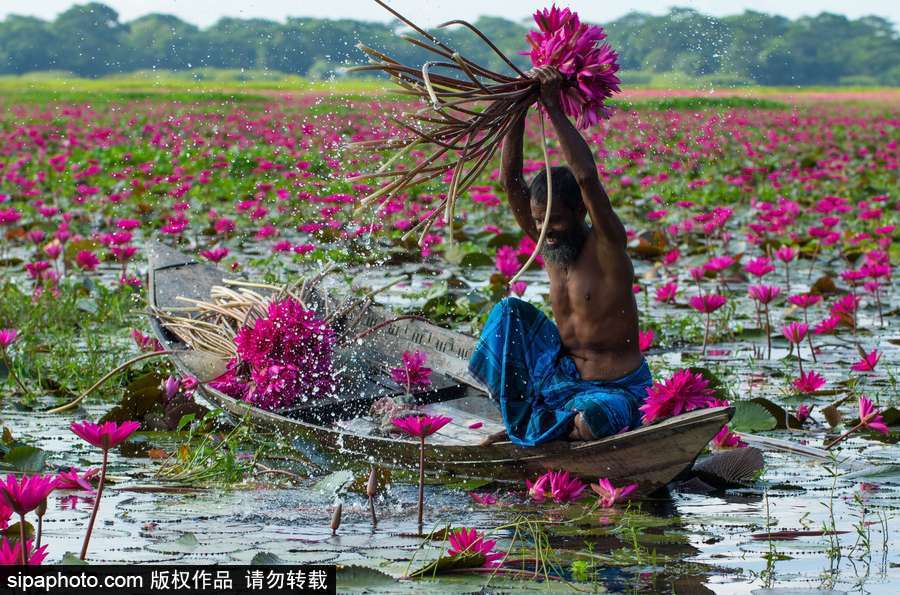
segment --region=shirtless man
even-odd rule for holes
[[[557,133],[563,158],[569,165],[551,168],[552,205],[542,251],[550,283],[551,306],[556,325],[533,306],[515,298],[506,298],[494,307],[470,362],[470,372],[488,387],[492,396],[498,399],[510,441],[527,447],[567,436],[571,439],[590,440],[636,427],[640,424],[639,408],[653,379],[639,349],[637,306],[632,292],[633,268],[626,250],[626,233],[600,181],[590,148],[562,110],[558,99],[563,78],[554,67],[537,67],[529,74],[541,81],[541,101]],[[523,174],[524,114],[507,133],[502,150],[501,181],[517,223],[527,235],[537,242],[546,216],[547,174],[542,169],[527,186]],[[503,432],[487,442],[504,438]],[[584,222],[587,213],[592,225]]]

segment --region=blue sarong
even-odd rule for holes
[[[567,436],[571,431],[574,417],[581,411],[588,426],[597,438],[611,435],[640,426],[640,408],[653,379],[645,359],[635,370],[616,380],[582,380],[573,359],[562,353],[562,341],[557,327],[547,316],[531,304],[513,297],[508,297],[495,304],[469,361],[469,371],[488,388],[492,397],[498,399],[503,420],[512,443],[522,446],[532,446]]]

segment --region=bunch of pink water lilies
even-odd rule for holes
[[[91,481],[97,474],[95,469],[80,474],[76,469],[70,469],[55,476],[43,475],[24,475],[8,474],[4,481],[0,482],[0,523],[5,530],[12,515],[18,515],[18,539],[13,541],[4,536],[0,542],[0,564],[39,565],[47,556],[47,545],[41,545],[43,520],[49,495],[55,490],[77,490],[94,491]],[[137,422],[127,421],[120,424],[109,422],[100,424],[84,421],[79,423],[73,422],[70,427],[75,434],[94,446],[101,449],[103,457],[92,511],[85,533],[80,555],[81,561],[86,559],[90,539],[98,511],[105,483],[109,450],[119,445],[140,427]],[[36,539],[32,540],[27,529],[26,516],[32,512],[37,516],[38,524]]]

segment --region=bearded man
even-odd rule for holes
[[[503,139],[501,181],[516,221],[525,234],[537,242],[545,222],[548,182],[553,195],[542,252],[549,278],[551,308],[556,324],[531,304],[511,296],[494,306],[468,365],[470,371],[498,401],[506,430],[487,439],[486,444],[507,438],[517,445],[532,446],[556,439],[593,440],[640,426],[640,407],[653,380],[639,348],[637,307],[632,290],[634,271],[626,249],[626,230],[614,212],[599,177],[590,148],[563,112],[559,100],[562,77],[556,68],[542,65],[528,74],[541,82],[541,101],[559,139],[560,149],[568,166],[552,167],[549,183],[544,169],[526,186],[522,170],[523,160],[524,113]]]

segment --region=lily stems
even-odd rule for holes
[[[26,396],[30,393],[16,373],[13,367],[12,361],[8,354],[4,348],[0,348],[0,354],[2,354],[2,357],[10,376],[11,376],[16,384],[19,388]]]
[[[825,450],[830,450],[830,449],[843,441],[852,434],[860,429],[865,425],[865,421],[861,421],[860,423],[850,429],[833,440],[824,447]]]
[[[808,330],[807,335],[808,342],[811,352],[812,359],[814,363],[817,363],[817,359],[813,345],[812,340],[812,331],[809,327],[807,309],[805,308],[803,309],[804,315],[804,322],[807,326]]]
[[[19,529],[20,539],[21,561],[22,566],[27,565],[26,549],[25,530],[25,519],[24,514],[20,514]]]
[[[99,482],[93,508],[84,539],[80,555],[80,560],[85,560],[90,539],[98,511],[105,483],[105,477],[108,459],[108,448],[103,448],[103,457]]]
[[[423,533],[423,520],[424,498],[424,473],[425,451],[425,437],[424,435],[420,437],[419,475],[418,494],[418,533],[420,537]]]

